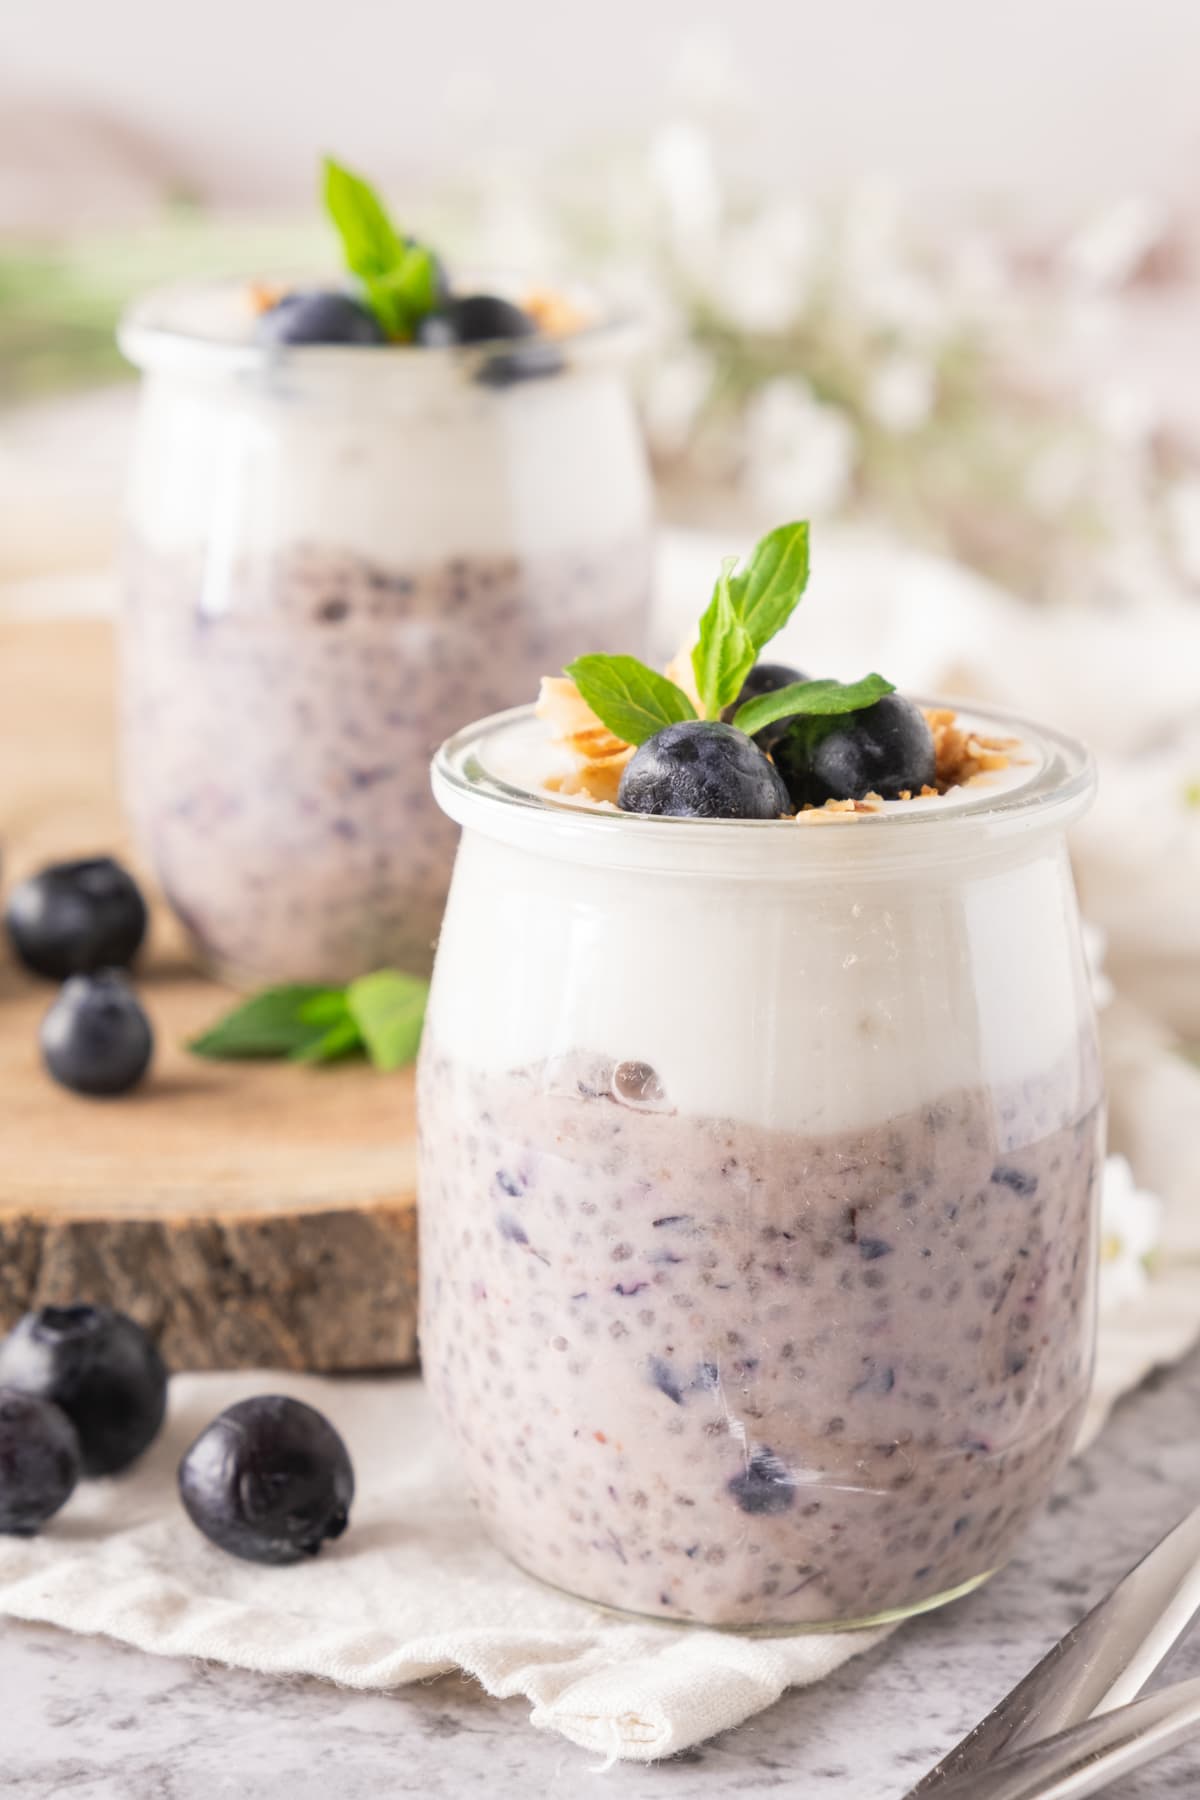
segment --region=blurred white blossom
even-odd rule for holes
[[[907,435],[925,424],[933,412],[936,396],[936,380],[932,364],[926,359],[898,352],[887,357],[872,373],[867,388],[868,407],[876,422],[897,435]]]
[[[1162,208],[1133,198],[1050,240],[980,206],[953,214],[916,204],[888,179],[864,181],[832,200],[747,173],[763,163],[762,124],[726,44],[700,33],[684,47],[667,114],[645,140],[523,168],[521,191],[505,159],[478,159],[475,234],[496,266],[575,266],[635,300],[652,324],[657,357],[645,367],[646,422],[652,455],[669,464],[674,495],[728,493],[733,513],[764,526],[791,509],[841,513],[891,526],[1034,600],[1139,605],[1148,593],[1189,604],[1200,591],[1200,443],[1180,443],[1163,420],[1163,403],[1131,380],[1118,329],[1124,292],[1171,242]]]
[[[824,516],[835,510],[847,495],[856,462],[856,432],[843,411],[817,401],[805,381],[781,378],[767,384],[751,401],[747,410],[745,436],[748,487],[765,512],[778,516]]]
[[[1094,1004],[1099,1011],[1110,1005],[1115,996],[1113,985],[1104,968],[1104,960],[1107,948],[1107,935],[1104,930],[1088,921],[1084,921],[1082,926],[1083,944]]]
[[[1137,1187],[1130,1165],[1123,1156],[1115,1155],[1107,1157],[1103,1178],[1101,1205],[1101,1240],[1099,1282],[1099,1310],[1105,1314],[1140,1296],[1150,1280],[1148,1262],[1161,1240],[1163,1205],[1159,1198]]]
[[[665,221],[679,250],[694,255],[698,250],[711,248],[720,220],[721,198],[711,143],[703,129],[683,119],[664,124],[655,134],[649,149],[649,176],[664,206]]]
[[[684,450],[712,383],[713,369],[711,357],[691,346],[684,346],[657,359],[647,377],[643,397],[643,409],[646,428],[661,454],[669,457]]]

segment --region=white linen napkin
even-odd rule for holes
[[[772,1704],[787,1687],[813,1683],[887,1636],[886,1630],[818,1636],[755,1638],[685,1627],[625,1622],[541,1586],[509,1564],[484,1538],[418,1377],[331,1379],[269,1373],[182,1375],[173,1381],[167,1427],[141,1464],[121,1479],[85,1484],[39,1539],[0,1538],[0,1614],[106,1635],[150,1652],[204,1658],[255,1671],[315,1675],[356,1688],[392,1688],[458,1668],[472,1674],[495,1696],[526,1695],[533,1723],[607,1758],[652,1761],[709,1738]],[[290,1393],[325,1411],[345,1437],[356,1466],[358,1486],[349,1532],[310,1563],[278,1570],[236,1561],[211,1546],[188,1522],[175,1493],[179,1456],[208,1421],[234,1400],[269,1391]],[[1196,1277],[1168,1267],[1140,1299],[1116,1314],[1102,1332],[1097,1391],[1084,1436],[1092,1435],[1115,1398],[1156,1362],[1181,1354],[1197,1332]]]

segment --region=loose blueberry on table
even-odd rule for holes
[[[21,962],[33,973],[55,980],[130,964],[144,940],[148,911],[138,886],[126,870],[111,857],[101,856],[51,864],[15,886],[6,905],[5,922],[12,945]]]
[[[153,1032],[147,1017],[126,977],[119,970],[102,970],[90,975],[77,975],[68,980],[42,1022],[40,1037],[43,1060],[54,1079],[72,1091],[94,1097],[111,1097],[128,1092],[145,1076],[153,1053]]]
[[[353,1468],[342,1438],[319,1411],[286,1396],[261,1396],[232,1405],[202,1433],[184,1456],[178,1473],[182,1503],[195,1526],[221,1549],[246,1560],[275,1565],[293,1563],[318,1554],[324,1543],[340,1536],[347,1527],[354,1490]]]
[[[59,1408],[73,1426],[82,1471],[89,1476],[116,1474],[126,1468],[147,1449],[159,1432],[165,1414],[168,1379],[167,1369],[149,1336],[134,1320],[105,1306],[80,1305],[44,1307],[26,1315],[0,1345],[0,1385]]]
[[[81,1469],[80,1445],[74,1428],[65,1413],[49,1400],[9,1387],[0,1386],[0,1534],[31,1536],[66,1503],[76,1486]]]

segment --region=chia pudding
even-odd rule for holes
[[[640,641],[650,592],[650,485],[624,379],[628,333],[600,323],[502,381],[496,356],[461,348],[252,343],[242,288],[233,284],[154,295],[126,320],[121,342],[146,375],[132,481],[122,649],[123,772],[127,805],[150,866],[209,966],[243,987],[288,980],[343,981],[378,966],[429,969],[457,835],[430,799],[426,770],[448,721],[514,704],[583,645],[605,651]]]
[[[544,729],[526,715],[464,731],[439,753],[434,789],[464,832],[441,942],[420,1069],[423,1364],[489,1535],[534,1575],[605,1606],[682,1622],[756,1630],[825,1629],[922,1610],[974,1585],[1003,1563],[1048,1493],[1074,1442],[1090,1385],[1102,1103],[1092,1013],[1062,829],[1090,795],[1090,765],[1070,741],[1025,727],[1012,774],[917,809],[901,801],[847,827],[633,818],[554,793]]]

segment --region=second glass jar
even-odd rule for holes
[[[629,328],[603,325],[524,365],[504,362],[503,352],[305,347],[281,353],[230,340],[239,290],[218,288],[151,297],[126,320],[121,343],[145,375],[132,485],[122,650],[124,791],[150,867],[210,969],[241,987],[293,980],[342,981],[378,966],[429,969],[457,835],[428,795],[428,758],[455,721],[527,699],[540,678],[583,649],[636,650],[644,632],[651,564],[651,489],[626,382]]]

